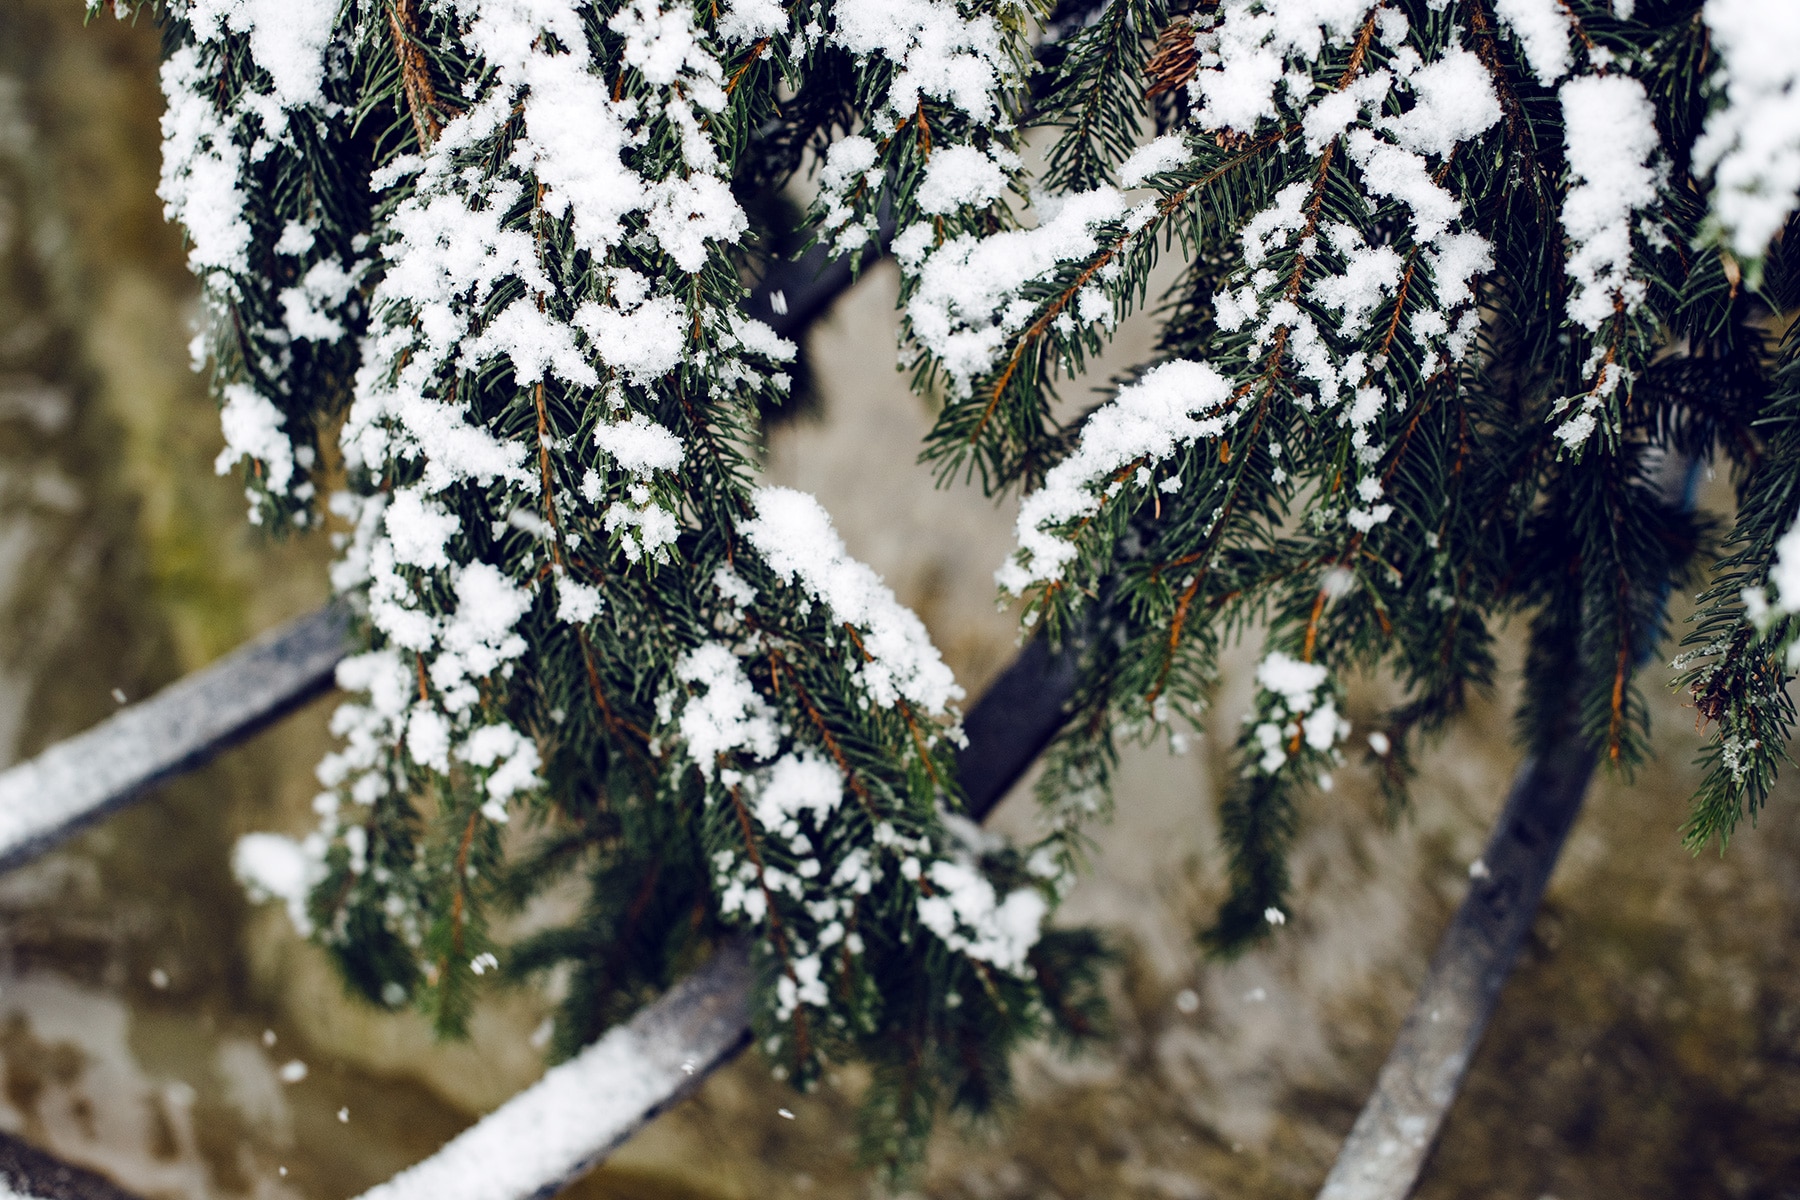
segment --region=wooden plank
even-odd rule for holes
[[[1319,1195],[1319,1200],[1402,1200],[1413,1191],[1467,1073],[1535,914],[1568,832],[1580,811],[1597,758],[1592,749],[1570,737],[1544,757],[1527,760],[1516,775],[1505,807],[1473,875],[1469,891],[1444,934],[1394,1046]]]
[[[612,1153],[650,1120],[689,1094],[716,1068],[733,1059],[749,1042],[751,972],[747,941],[735,940],[650,1005],[501,1106],[430,1157],[363,1194],[362,1200],[515,1200],[547,1198]]]
[[[343,607],[332,605],[288,623],[165,688],[147,700],[130,705],[85,732],[54,745],[32,759],[0,773],[0,870],[10,869],[34,857],[162,781],[190,769],[326,690],[348,645],[348,620]]]
[[[124,1190],[97,1173],[68,1163],[9,1134],[0,1133],[0,1194],[0,1200],[139,1200],[134,1194]]]
[[[1489,1023],[1573,823],[1579,815],[1599,753],[1581,738],[1571,711],[1546,752],[1521,764],[1485,852],[1471,875],[1471,887],[1439,943],[1396,1042],[1319,1195],[1319,1200],[1405,1200],[1415,1190]],[[1649,482],[1664,503],[1689,512],[1695,507],[1702,461],[1656,448],[1647,462]],[[1646,629],[1640,667],[1655,650],[1661,613]]]

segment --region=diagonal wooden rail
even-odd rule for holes
[[[1515,775],[1506,804],[1471,880],[1470,890],[1443,935],[1393,1048],[1322,1189],[1318,1200],[1403,1200],[1415,1189],[1496,1007],[1569,832],[1579,814],[1597,759],[1593,749],[1571,734],[1544,755],[1527,760]]]
[[[347,650],[347,612],[336,603],[287,624],[174,683],[144,701],[129,706],[84,732],[52,746],[32,759],[0,773],[0,871],[20,865],[166,779],[195,768],[226,747],[266,726],[331,687],[334,669]]]
[[[1439,943],[1395,1043],[1320,1192],[1317,1200],[1407,1200],[1419,1183],[1533,921],[1568,834],[1579,815],[1600,753],[1582,737],[1574,711],[1564,713],[1548,746],[1521,765],[1465,897]],[[1659,448],[1651,450],[1648,483],[1664,504],[1691,513],[1696,503],[1702,461]],[[1657,648],[1662,613],[1673,582],[1664,582],[1656,615],[1641,632],[1639,668]]]

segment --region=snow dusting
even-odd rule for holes
[[[1126,214],[1125,198],[1113,188],[1103,187],[1061,198],[1052,211],[1040,211],[1040,223],[1034,229],[1011,229],[985,237],[961,235],[932,250],[933,228],[923,221],[901,231],[892,248],[903,269],[917,273],[918,285],[905,310],[913,336],[942,362],[956,394],[967,394],[972,380],[995,366],[1006,339],[1025,327],[1035,314],[1035,306],[1019,300],[1027,285],[1050,278],[1061,264],[1090,257],[1101,247],[1100,230]]]
[[[1180,134],[1163,134],[1135,150],[1119,167],[1119,180],[1122,187],[1131,188],[1141,186],[1153,175],[1172,170],[1186,163],[1192,156]]]
[[[1495,0],[1494,9],[1501,23],[1518,41],[1539,84],[1546,88],[1553,87],[1571,68],[1573,62],[1570,43],[1573,30],[1571,15],[1562,0]]]
[[[711,995],[694,994],[674,1017],[680,1024],[660,1024],[654,1010],[613,1029],[570,1061],[551,1068],[541,1080],[478,1122],[429,1158],[364,1193],[360,1200],[515,1200],[573,1178],[637,1129],[647,1112],[683,1091],[692,1079],[697,1063],[709,1068],[738,1044],[748,1021],[743,998],[747,973],[740,960],[721,972],[716,962],[700,970]]]
[[[1278,650],[1270,652],[1259,665],[1255,676],[1259,690],[1258,718],[1249,733],[1260,752],[1256,767],[1266,774],[1275,774],[1302,745],[1321,753],[1334,753],[1335,746],[1350,734],[1350,724],[1340,716],[1328,685],[1329,675],[1324,665],[1296,659]]]
[[[885,104],[894,119],[910,118],[925,97],[953,104],[979,123],[990,121],[999,114],[999,102],[995,92],[1009,76],[999,24],[989,14],[964,19],[953,0],[854,0],[832,6],[835,24],[829,39],[861,58],[879,53],[897,68]]]
[[[1570,318],[1587,329],[1598,330],[1619,308],[1632,309],[1643,301],[1646,284],[1631,274],[1631,224],[1633,215],[1656,201],[1656,176],[1650,161],[1660,145],[1654,123],[1654,113],[1641,83],[1625,75],[1585,75],[1567,81],[1560,90],[1571,184],[1562,209],[1562,224],[1571,244],[1566,269],[1575,287],[1567,307]]]
[[[241,837],[233,851],[232,870],[254,900],[274,899],[283,902],[295,928],[304,934],[311,931],[311,923],[306,910],[306,902],[312,888],[323,876],[322,863],[294,840],[277,834],[253,833]]]

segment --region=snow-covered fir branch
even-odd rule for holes
[[[160,192],[168,217],[181,223],[189,238],[189,266],[201,280],[208,315],[191,348],[197,367],[211,356],[226,443],[216,465],[222,475],[246,460],[251,464],[250,519],[305,525],[311,520],[319,448],[315,412],[338,404],[354,360],[366,237],[357,226],[363,197],[339,197],[334,178],[347,145],[348,46],[326,5],[281,5],[192,0],[169,5],[179,38],[162,67],[164,156]]]
[[[795,347],[738,309],[748,218],[732,183],[776,110],[776,86],[804,89],[815,58],[850,63],[939,141],[1005,119],[1001,25],[942,3],[838,17],[821,5],[795,30],[792,13],[763,4],[709,10],[643,0],[601,13],[577,2],[526,5],[482,2],[351,7],[324,27],[375,94],[331,118],[385,124],[391,132],[347,187],[369,193],[355,297],[367,321],[348,335],[359,365],[337,445],[350,486],[330,501],[344,527],[334,585],[362,602],[371,648],[345,662],[338,681],[355,695],[332,720],[343,746],[321,765],[320,829],[301,843],[246,841],[238,870],[337,951],[352,979],[385,1004],[421,994],[447,1029],[464,1020],[476,978],[496,959],[488,922],[516,817],[582,823],[619,808],[665,807],[662,831],[618,854],[621,876],[646,852],[687,859],[663,877],[673,900],[695,889],[715,924],[756,929],[768,982],[758,1020],[778,1071],[808,1080],[826,1053],[906,1052],[920,1109],[883,1141],[907,1145],[939,1091],[967,1074],[951,1042],[918,1044],[923,1025],[876,983],[898,972],[931,980],[914,1008],[962,998],[970,1025],[1005,1046],[1062,1006],[1036,980],[1045,886],[1011,851],[971,847],[944,823],[960,691],[919,622],[866,567],[849,557],[814,499],[755,485],[753,413],[785,392]],[[216,26],[256,47],[261,9],[230,10]],[[220,261],[213,290],[227,296],[255,271],[240,257]],[[230,203],[255,217],[264,198],[240,176],[220,183]],[[279,446],[253,452],[272,492]],[[181,13],[199,41],[213,28],[199,11]],[[807,134],[824,151],[835,133],[828,124]]]
[[[490,966],[526,973],[572,961],[575,982],[557,1045],[573,1053],[732,927],[757,935],[757,1036],[778,1071],[806,1083],[832,1055],[875,1065],[877,1143],[904,1158],[943,1098],[999,1095],[1007,1047],[1051,1025],[1086,1028],[1092,944],[1049,920],[1105,796],[1117,736],[1169,736],[1209,713],[1221,645],[1253,629],[1266,638],[1222,816],[1233,885],[1211,938],[1229,950],[1287,921],[1285,858],[1308,792],[1348,764],[1351,745],[1398,796],[1420,744],[1494,677],[1496,624],[1528,614],[1527,737],[1570,722],[1621,766],[1643,749],[1635,672],[1660,640],[1664,589],[1692,564],[1702,531],[1651,484],[1665,450],[1730,458],[1743,500],[1681,669],[1718,736],[1691,835],[1722,836],[1766,795],[1788,728],[1799,415],[1787,225],[1800,195],[1799,26],[1737,0],[1639,6],[1622,0],[1060,0],[795,0],[169,0],[163,200],[188,233],[227,444],[265,524],[335,523],[334,586],[357,602],[366,648],[348,661],[312,837],[245,842],[238,869],[334,951],[348,978],[379,1003],[421,1002],[456,1029]],[[885,250],[901,273],[902,361],[943,404],[925,454],[943,473],[1022,490],[1016,551],[998,573],[1031,630],[1084,646],[1077,700],[1044,779],[1045,839],[1016,850],[958,818],[951,763],[962,693],[920,622],[844,545],[818,501],[759,479],[760,418],[791,390],[803,349],[743,310],[744,283],[772,254],[817,245],[862,264]],[[577,930],[500,946],[494,916],[576,865],[593,881]],[[1156,350],[1083,410],[1062,398],[1130,320],[1153,324]],[[1388,669],[1404,698],[1383,713],[1358,707],[1354,679]]]

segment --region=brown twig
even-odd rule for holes
[[[388,12],[392,40],[400,63],[402,89],[421,149],[428,150],[441,133],[442,127],[437,115],[438,102],[431,76],[429,61],[420,45],[417,32],[417,16],[414,0],[392,0]]]
[[[724,90],[728,96],[732,94],[744,75],[755,63],[769,44],[769,38],[765,37],[756,42],[751,48],[744,62],[733,75]]]

